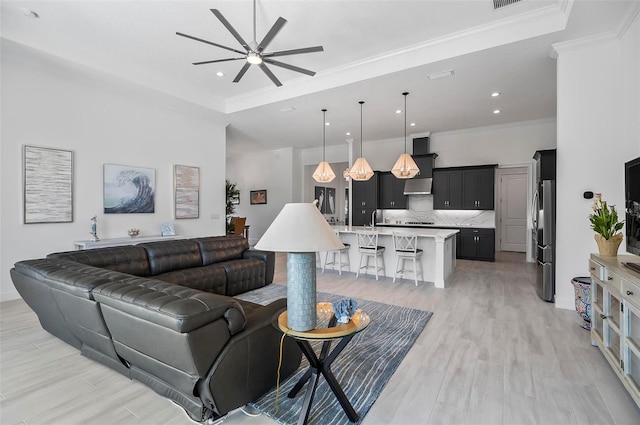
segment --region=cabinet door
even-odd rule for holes
[[[378,174],[376,173],[369,181],[353,181],[353,206],[354,210],[361,208],[365,208],[374,209],[378,208]]]
[[[432,155],[427,155],[425,156],[413,156],[413,158],[420,171],[416,177],[417,178],[426,178],[433,177],[433,169],[435,157]]]
[[[407,205],[407,196],[403,194],[404,190],[405,180],[396,178],[391,172],[382,172],[379,176],[379,208],[384,209],[405,209]]]
[[[462,206],[465,209],[490,210],[494,210],[494,181],[495,170],[492,168],[479,168],[475,169],[462,170],[462,183],[463,187]]]
[[[623,342],[624,370],[625,379],[631,381],[636,397],[640,397],[640,310],[631,304],[625,303],[623,314],[625,325]]]
[[[368,209],[359,207],[352,210],[352,226],[369,226],[371,223],[371,218],[372,214],[375,209]]]
[[[604,328],[603,320],[607,317],[604,313],[604,285],[597,275],[596,277],[592,272],[591,277],[591,328],[592,338],[602,344],[604,343],[604,333],[603,326]]]
[[[621,319],[621,302],[620,295],[616,292],[612,292],[609,287],[605,286],[604,293],[604,313],[605,317],[602,322],[603,324],[603,340],[605,348],[604,353],[609,357],[612,362],[620,367],[622,366],[621,333],[620,327]]]
[[[433,199],[434,209],[462,209],[462,174],[460,170],[434,170],[433,175],[432,190],[434,197]]]
[[[478,233],[477,246],[477,258],[483,260],[490,261],[494,261],[495,257],[495,231],[492,230]]]
[[[492,167],[487,169],[479,169],[477,172],[477,180],[478,184],[476,196],[478,202],[476,208],[484,210],[494,210],[494,197],[495,175],[495,171]]]

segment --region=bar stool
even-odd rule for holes
[[[423,279],[422,267],[419,261],[423,251],[417,248],[417,234],[404,234],[393,232],[394,249],[396,256],[396,269],[395,267],[393,282],[396,283],[396,277],[399,272],[402,278],[405,272],[412,272],[414,276],[415,285],[418,286],[418,274]],[[405,270],[405,260],[412,260],[413,264],[413,270]]]
[[[385,271],[383,254],[386,248],[378,245],[378,231],[356,230],[360,255],[360,262],[356,277],[356,279],[359,275],[360,270],[365,269],[365,273],[370,268],[374,267],[376,279],[378,281],[378,271],[381,271],[384,277]],[[374,266],[369,266],[369,259],[373,257],[374,259]],[[379,256],[382,262],[380,268],[378,265],[378,258]],[[366,262],[364,266],[361,264],[366,257]]]
[[[349,252],[350,244],[344,243],[342,244],[346,247],[338,250],[328,251],[325,254],[325,259],[324,264],[322,267],[323,274],[326,266],[331,265],[334,270],[338,266],[339,275],[341,275],[342,269],[345,266],[347,271],[350,271],[350,263]],[[343,262],[342,259],[343,253],[346,257],[346,262]],[[330,254],[332,256],[332,260],[330,262],[328,258]],[[338,237],[339,239],[339,232],[335,232]],[[338,259],[336,262],[336,255]]]

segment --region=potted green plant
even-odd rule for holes
[[[602,198],[600,194],[596,194],[594,202],[592,207],[593,211],[589,216],[591,227],[596,233],[594,237],[598,245],[600,255],[605,256],[616,256],[618,248],[623,238],[623,234],[618,232],[624,226],[624,221],[620,221],[614,204],[609,206]]]
[[[232,183],[226,178],[226,213],[225,211],[227,222],[227,232],[232,232],[236,229],[233,228],[233,223],[231,223],[231,217],[236,211],[235,207],[234,200],[239,199],[240,191],[237,187],[237,183]]]

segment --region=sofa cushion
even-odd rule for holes
[[[219,264],[211,264],[211,265],[193,268],[177,270],[164,273],[154,276],[157,279],[179,285],[208,292],[215,293],[221,295],[225,295],[227,286],[227,276],[225,268]]]
[[[153,276],[172,271],[202,266],[203,264],[199,246],[194,240],[172,240],[168,241],[151,242],[138,245],[146,250],[149,262],[151,275]]]
[[[181,333],[186,333],[205,325],[219,318],[224,318],[227,322],[227,326],[231,335],[241,331],[245,325],[245,315],[239,303],[232,298],[206,292],[164,282],[154,279],[144,279],[140,278],[134,282],[115,282],[106,284],[94,289],[94,296],[98,302],[108,305],[116,309]]]
[[[226,296],[232,296],[265,286],[265,262],[259,259],[242,259],[223,262],[221,264],[226,270],[228,282]]]
[[[118,246],[96,249],[72,251],[48,254],[46,258],[64,259],[96,267],[132,274],[138,276],[149,276],[150,272],[149,263],[146,252],[141,246]]]
[[[199,244],[202,255],[203,263],[205,265],[242,258],[243,252],[250,248],[248,242],[243,236],[218,236],[214,237],[199,238],[193,239]]]

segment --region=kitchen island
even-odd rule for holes
[[[386,248],[384,253],[385,275],[389,277],[393,277],[396,264],[396,259],[392,236],[393,232],[413,234],[417,234],[417,248],[424,250],[420,260],[423,273],[422,280],[433,283],[436,288],[444,288],[447,280],[454,271],[456,263],[456,240],[455,236],[460,230],[453,229],[412,228],[408,227],[375,227],[379,234],[378,245]],[[330,226],[339,233],[342,241],[351,245],[349,252],[351,271],[355,273],[358,271],[360,259],[356,230],[371,230],[371,227],[353,226]],[[324,261],[324,253],[322,253],[322,261]]]

